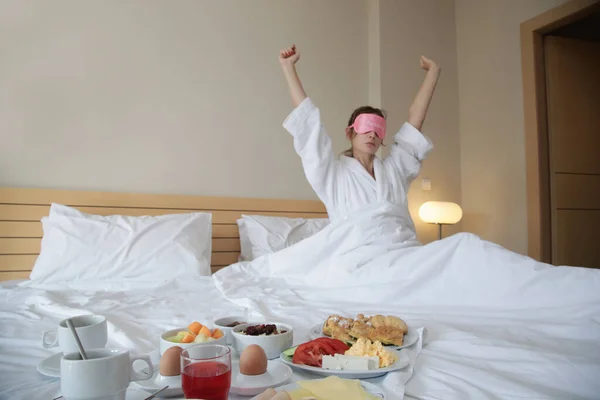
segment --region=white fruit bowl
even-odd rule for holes
[[[179,332],[184,331],[188,331],[187,327],[184,328],[180,328],[167,331],[161,334],[160,341],[160,355],[162,355],[168,348],[176,346],[180,347],[184,350],[192,346],[210,344],[226,344],[226,335],[218,339],[213,339],[205,342],[177,343],[166,340],[169,336],[175,336]]]

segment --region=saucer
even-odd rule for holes
[[[153,393],[161,389],[166,386],[170,386],[168,388],[161,392],[159,397],[179,397],[183,396],[183,391],[181,381],[181,375],[169,377],[160,375],[159,370],[156,369],[152,377],[147,380],[137,381],[131,382],[146,391]]]
[[[40,361],[37,366],[37,371],[44,375],[51,377],[60,378],[60,370],[61,360],[63,353],[59,352]]]
[[[254,376],[244,375],[239,372],[239,361],[232,361],[232,375],[230,391],[232,393],[247,396],[252,396],[260,394],[269,388],[281,385],[291,378],[293,373],[290,367],[278,361],[268,361],[267,370],[264,374]]]

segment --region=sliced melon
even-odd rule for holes
[[[179,331],[176,335],[168,337],[165,339],[168,341],[177,343],[181,343],[183,338],[188,334],[188,332],[182,331],[180,333]]]
[[[212,335],[210,329],[205,326],[203,326],[198,333],[199,334],[201,334],[207,337],[211,337]]]
[[[223,337],[224,335],[222,331],[220,329],[216,328],[216,330],[215,328],[212,334],[212,337],[215,339],[219,339]]]
[[[199,335],[198,334],[201,330],[203,327],[203,325],[196,321],[195,321],[188,326],[188,330],[195,335]]]
[[[181,343],[189,343],[194,342],[195,338],[196,340],[196,335],[190,332],[186,332],[186,335],[181,339]]]
[[[198,335],[197,335],[194,341],[194,343],[203,343],[215,340],[214,338],[205,336],[206,335],[200,334]]]

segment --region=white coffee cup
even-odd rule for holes
[[[154,375],[154,369],[149,356],[130,356],[129,351],[124,349],[107,348],[85,350],[88,359],[82,360],[78,352],[64,354],[61,359],[61,394],[67,400],[126,400],[126,391],[132,381],[148,380]],[[149,366],[148,374],[134,371],[133,364],[137,360],[142,360]]]
[[[106,346],[107,342],[107,325],[106,318],[101,315],[81,315],[70,318],[84,348],[102,348]],[[60,321],[58,328],[43,332],[42,339],[43,348],[49,348],[59,346],[63,353],[78,352],[78,347],[71,331],[67,325],[65,320]],[[53,334],[55,339],[49,339]]]

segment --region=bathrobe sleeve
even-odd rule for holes
[[[325,204],[331,204],[333,200],[337,163],[333,152],[331,140],[322,124],[319,110],[307,96],[298,107],[294,109],[286,119],[283,126],[293,137],[294,148],[301,159],[305,174],[314,191]]]
[[[406,121],[394,137],[394,142],[389,154],[386,159],[386,162],[394,164],[408,184],[417,177],[420,171],[422,163],[428,154],[433,148],[431,141],[412,125]]]

